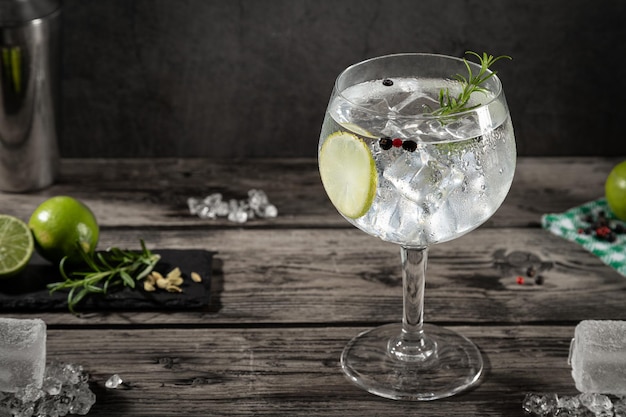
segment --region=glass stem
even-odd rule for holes
[[[402,274],[403,282],[403,314],[401,334],[389,341],[388,346],[389,353],[398,360],[407,361],[424,361],[436,354],[436,344],[424,334],[423,325],[425,278],[427,262],[427,248],[412,248],[401,246],[401,253]]]

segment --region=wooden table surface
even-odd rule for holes
[[[41,317],[48,325],[47,358],[81,364],[89,371],[97,400],[89,416],[409,416],[522,416],[521,403],[526,392],[576,393],[567,360],[570,341],[577,323],[586,319],[626,319],[626,279],[580,247],[540,229],[540,218],[543,213],[560,212],[602,196],[605,177],[618,159],[584,158],[519,158],[514,184],[503,206],[485,225],[461,238],[431,248],[425,300],[425,321],[461,331],[476,343],[484,355],[485,372],[477,388],[451,398],[427,402],[402,402],[383,399],[362,391],[344,377],[338,360],[345,344],[359,331],[401,319],[401,280],[398,248],[356,230],[337,214],[322,189],[314,159],[210,161],[197,159],[63,160],[59,182],[47,190],[25,194],[0,194],[0,212],[27,219],[38,204],[52,195],[72,195],[89,204],[101,224],[100,249],[113,245],[134,250],[142,237],[150,248],[206,249],[215,252],[211,305],[202,311],[89,312],[76,315],[65,312],[5,312],[5,317]],[[237,224],[224,220],[203,220],[188,213],[186,198],[220,192],[226,197],[240,198],[251,188],[263,189],[279,210],[278,218]],[[517,285],[516,278],[530,262],[539,266],[544,285]],[[107,390],[103,384],[115,372],[130,384],[130,389]]]

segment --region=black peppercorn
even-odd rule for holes
[[[411,140],[407,140],[402,143],[402,148],[410,152],[414,152],[417,148],[417,144],[415,141]]]
[[[393,145],[393,140],[389,137],[382,137],[379,141],[379,143],[380,147],[384,150],[389,150]]]
[[[611,243],[617,242],[618,237],[616,236],[626,232],[626,228],[620,223],[613,224],[613,223],[610,219],[606,217],[606,211],[599,211],[595,216],[592,214],[586,214],[580,219],[591,225],[580,229],[579,228],[579,233],[583,233],[588,235],[592,235],[601,240]]]

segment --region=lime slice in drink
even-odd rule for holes
[[[355,124],[351,123],[343,123],[340,125],[344,128],[364,137],[375,138],[377,137],[365,129]]]
[[[31,231],[25,223],[16,217],[0,214],[0,278],[11,276],[16,274],[25,268],[33,253],[34,249],[34,241]]]
[[[341,214],[349,218],[354,219],[363,216],[369,209],[375,197],[377,185],[377,174],[374,160],[370,151],[365,142],[356,136],[345,132],[335,132],[328,137],[321,147],[319,155],[319,169],[323,185],[331,201]]]

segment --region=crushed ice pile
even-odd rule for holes
[[[626,417],[626,322],[613,320],[583,320],[576,326],[570,349],[568,361],[572,368],[572,374],[576,387],[581,393],[574,396],[562,396],[552,393],[530,393],[525,396],[522,405],[523,410],[532,416],[547,417],[553,416],[566,417]]]
[[[96,401],[96,396],[90,389],[88,383],[89,376],[80,365],[57,362],[52,362],[46,365],[43,381],[43,385],[39,388],[32,384],[13,392],[0,392],[0,416],[26,417],[35,416],[59,417],[70,414],[79,415],[86,415]]]
[[[224,199],[221,193],[215,193],[208,195],[202,199],[193,197],[188,198],[187,202],[190,213],[204,219],[215,219],[218,217],[227,217],[229,221],[240,223],[244,223],[256,217],[261,218],[273,218],[277,216],[278,212],[276,206],[271,204],[265,192],[257,189],[252,189],[248,191],[248,199],[236,200],[238,199]]]
[[[584,393],[574,396],[559,396],[553,393],[530,393],[525,396],[522,405],[523,410],[529,415],[539,417],[550,417],[554,416],[563,417],[626,417],[626,397],[610,396],[602,394],[590,393]]]

